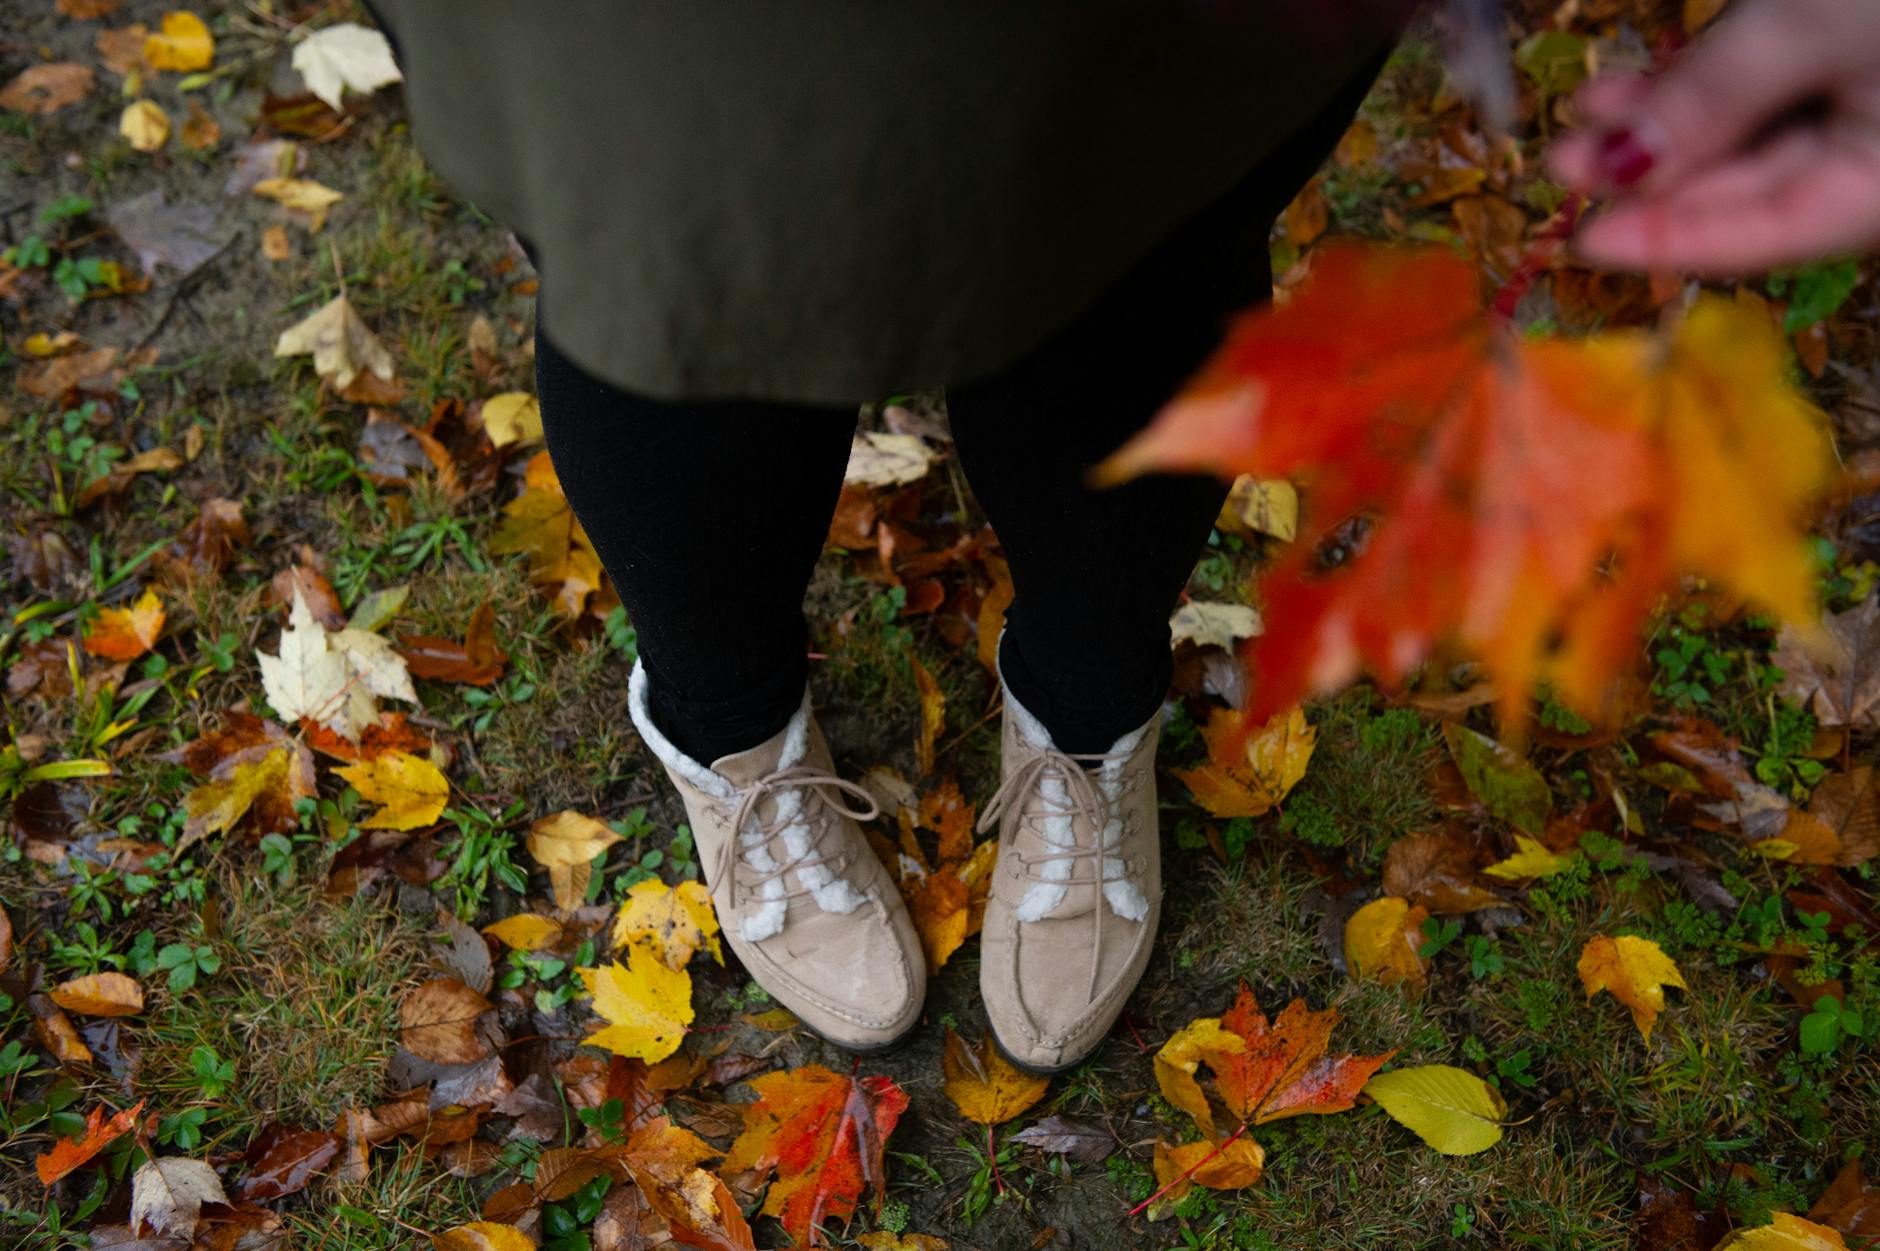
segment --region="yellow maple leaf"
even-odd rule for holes
[[[1397,896],[1385,896],[1363,906],[1347,920],[1343,940],[1344,953],[1351,976],[1356,979],[1368,978],[1387,983],[1406,982],[1420,986],[1427,980],[1424,963],[1417,953],[1422,943],[1421,926],[1429,915],[1426,909]]]
[[[636,1057],[653,1064],[675,1053],[694,1016],[691,1000],[691,980],[687,971],[670,969],[648,948],[637,944],[629,949],[627,965],[616,962],[597,968],[583,968],[576,970],[594,999],[594,1010],[610,1024],[583,1041],[626,1057]]]
[[[132,660],[151,650],[160,634],[166,616],[164,608],[154,591],[146,589],[130,607],[100,609],[82,641],[87,652],[111,660]]]
[[[1020,1071],[999,1054],[988,1034],[972,1049],[950,1027],[946,1031],[942,1065],[947,1095],[965,1118],[980,1124],[997,1125],[1015,1118],[1036,1103],[1049,1090],[1049,1077]]]
[[[1549,877],[1564,870],[1578,859],[1578,852],[1554,853],[1534,838],[1518,833],[1515,837],[1517,849],[1516,853],[1483,869],[1483,873],[1504,880],[1512,881]]]
[[[1257,1142],[1243,1137],[1218,1145],[1206,1140],[1173,1146],[1158,1140],[1155,1146],[1153,1164],[1160,1195],[1149,1212],[1152,1219],[1161,1219],[1171,1213],[1175,1205],[1197,1184],[1210,1189],[1229,1190],[1244,1188],[1258,1181],[1263,1172],[1264,1152]]]
[[[214,38],[199,16],[186,11],[172,11],[163,15],[159,32],[147,35],[143,47],[143,58],[152,69],[185,72],[204,70],[212,67],[214,56]]]
[[[1245,1039],[1225,1027],[1220,1017],[1203,1017],[1191,1021],[1168,1040],[1154,1057],[1154,1069],[1161,1092],[1170,1103],[1189,1114],[1210,1139],[1215,1135],[1213,1112],[1195,1076],[1200,1064],[1206,1062],[1213,1068],[1219,1068],[1216,1057],[1242,1054],[1246,1047]]]
[[[483,927],[482,932],[497,939],[513,950],[533,951],[552,946],[562,937],[563,927],[558,921],[534,914],[517,914]]]
[[[553,594],[560,609],[572,618],[584,610],[588,596],[600,586],[602,569],[597,553],[569,506],[545,450],[536,454],[525,468],[525,491],[503,508],[504,515],[491,536],[488,547],[495,554],[522,553],[528,557],[531,581]]]
[[[1209,747],[1209,760],[1195,770],[1176,770],[1175,775],[1188,785],[1198,803],[1213,815],[1226,818],[1262,815],[1279,803],[1304,776],[1315,746],[1316,729],[1307,723],[1302,710],[1297,707],[1271,718],[1246,744],[1243,752],[1231,749],[1241,729],[1241,713],[1226,709],[1214,709],[1202,734]]]
[[[1601,935],[1586,942],[1578,964],[1579,975],[1589,1000],[1603,989],[1609,991],[1630,1009],[1635,1023],[1644,1038],[1649,1040],[1654,1023],[1664,1006],[1664,985],[1687,989],[1683,976],[1674,961],[1653,940],[1627,935],[1611,937]]]
[[[1783,1212],[1773,1212],[1769,1224],[1738,1231],[1728,1242],[1719,1245],[1717,1251],[1847,1251],[1847,1245],[1841,1233],[1835,1229]]]
[[[567,911],[579,906],[584,899],[591,876],[592,860],[621,837],[600,821],[570,809],[534,821],[526,838],[526,847],[532,858],[549,872],[552,891],[558,907]]]
[[[709,950],[717,962],[723,965],[718,923],[709,891],[697,881],[683,881],[675,890],[657,878],[642,881],[631,887],[616,916],[612,941],[617,948],[636,943],[649,943],[667,966],[673,969],[683,968],[698,950]]]
[[[361,823],[364,827],[409,830],[436,822],[448,803],[450,786],[441,771],[428,760],[400,751],[392,750],[353,765],[335,769],[335,773],[354,786],[366,800],[380,805],[379,809]]]

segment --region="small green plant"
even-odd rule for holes
[[[608,1192],[614,1184],[614,1178],[604,1173],[583,1186],[567,1199],[546,1205],[542,1212],[543,1251],[590,1251],[591,1241],[587,1232],[600,1214]]]
[[[1853,258],[1818,262],[1792,269],[1779,270],[1769,275],[1765,283],[1768,294],[1790,301],[1784,316],[1784,333],[1793,334],[1823,322],[1843,305],[1859,282],[1859,265]]]
[[[459,836],[450,849],[451,861],[438,883],[453,890],[456,913],[468,919],[482,905],[493,881],[519,894],[527,891],[527,873],[511,859],[516,844],[512,835],[504,828],[524,811],[527,801],[517,800],[498,816],[475,809],[447,808],[441,816],[456,827]]]
[[[1526,1089],[1533,1087],[1539,1079],[1529,1070],[1533,1060],[1533,1055],[1529,1049],[1524,1048],[1496,1061],[1496,1075]]]
[[[1659,671],[1654,683],[1654,692],[1683,707],[1693,707],[1710,702],[1714,690],[1728,679],[1730,664],[1728,656],[1713,647],[1707,638],[1680,625],[1674,625],[1669,640],[1654,651],[1654,658]]]
[[[1832,1054],[1845,1039],[1865,1040],[1880,1022],[1869,1022],[1861,1012],[1847,1007],[1835,996],[1823,995],[1817,998],[1811,1011],[1802,1018],[1799,1029],[1800,1048],[1804,1055],[1821,1056]]]
[[[156,955],[155,962],[158,969],[167,971],[167,984],[172,993],[181,993],[194,987],[200,976],[212,975],[220,970],[221,960],[208,945],[177,942],[164,946]]]
[[[215,1100],[225,1093],[236,1079],[237,1069],[233,1060],[223,1060],[211,1047],[197,1045],[190,1054],[190,1067],[196,1084],[206,1099]]]
[[[1459,920],[1434,917],[1426,917],[1421,926],[1422,941],[1417,952],[1420,959],[1429,960],[1446,948],[1460,936],[1462,927]]]
[[[1451,1209],[1450,1237],[1461,1238],[1468,1236],[1473,1230],[1476,1218],[1474,1211],[1467,1204],[1455,1203]]]
[[[1767,735],[1761,744],[1755,767],[1756,777],[1767,785],[1786,792],[1796,801],[1805,801],[1813,787],[1826,775],[1827,767],[1822,761],[1808,758],[1804,753],[1812,746],[1816,728],[1815,718],[1808,711],[1770,697]]]
[[[637,631],[630,623],[624,606],[616,605],[610,612],[603,626],[603,633],[608,647],[619,654],[628,665],[636,663],[638,658]]]
[[[193,1108],[160,1118],[158,1137],[161,1143],[172,1145],[185,1152],[193,1151],[202,1141],[202,1130],[207,1117],[207,1109]]]
[[[1478,980],[1488,977],[1499,976],[1505,969],[1505,961],[1495,940],[1484,935],[1472,935],[1464,940],[1464,951],[1470,961],[1470,976]]]

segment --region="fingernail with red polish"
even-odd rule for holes
[[[1596,157],[1600,173],[1611,185],[1622,188],[1634,185],[1649,173],[1655,162],[1655,156],[1634,131],[1626,127],[1607,132],[1600,140]]]

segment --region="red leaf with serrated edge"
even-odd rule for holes
[[[95,1107],[88,1116],[83,1135],[56,1141],[52,1150],[37,1157],[35,1162],[37,1172],[43,1184],[49,1186],[90,1160],[113,1141],[133,1128],[144,1103],[141,1099],[135,1106],[106,1118],[104,1106]]]
[[[1389,685],[1452,641],[1480,655],[1494,683],[1504,718],[1521,720],[1538,679],[1587,716],[1602,715],[1652,605],[1683,571],[1700,574],[1791,621],[1813,615],[1813,577],[1802,523],[1830,465],[1820,417],[1785,380],[1786,347],[1766,313],[1717,297],[1699,298],[1666,336],[1625,329],[1574,340],[1527,337],[1481,303],[1474,266],[1447,253],[1344,244],[1319,249],[1308,279],[1287,304],[1246,315],[1191,386],[1098,471],[1104,482],[1167,469],[1294,478],[1305,500],[1299,543],[1265,576],[1266,630],[1245,649],[1256,680],[1245,724],[1255,726],[1314,691],[1337,687],[1368,669]],[[1374,519],[1368,543],[1329,574],[1315,567],[1318,546],[1359,515]]]
[[[849,1218],[866,1186],[873,1185],[878,1196],[883,1179],[882,1158],[886,1141],[908,1104],[906,1093],[888,1077],[848,1078],[816,1064],[797,1069],[766,1074],[750,1082],[760,1098],[744,1108],[745,1128],[728,1153],[722,1168],[726,1175],[752,1169],[776,1173],[762,1211],[779,1219],[799,1246],[824,1246],[819,1226],[827,1220]]]

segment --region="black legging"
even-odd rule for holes
[[[1370,80],[1365,73],[1283,150],[1148,256],[1085,313],[1013,367],[994,377],[949,390],[947,404],[958,456],[1003,546],[1015,588],[999,662],[1008,688],[1048,728],[1061,751],[1100,752],[1155,713],[1171,678],[1168,617],[1223,500],[1224,486],[1210,477],[1150,476],[1107,491],[1087,488],[1084,473],[1153,416],[1218,341],[1228,315],[1270,296],[1267,235],[1274,216],[1329,150]],[[854,430],[854,410],[744,401],[658,401],[621,390],[589,376],[538,334],[537,380],[549,447],[567,496],[612,576],[638,635],[653,717],[682,750],[705,763],[762,742],[783,727],[800,702],[808,667],[802,597],[827,532]]]

